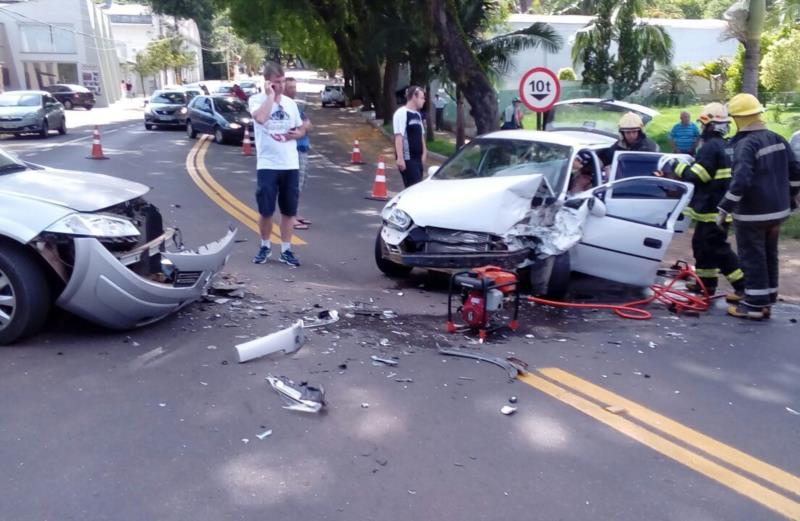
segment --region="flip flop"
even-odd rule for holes
[[[298,222],[294,224],[293,228],[299,230],[304,230],[309,229],[309,225],[302,222]]]
[[[312,223],[310,219],[304,217],[300,217],[295,219],[300,223],[307,225],[311,225]]]

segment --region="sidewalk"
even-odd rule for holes
[[[90,110],[86,110],[81,108],[65,111],[68,131],[81,128],[89,128],[95,125],[100,126],[120,122],[143,119],[144,98],[133,98],[131,99],[123,99],[107,107],[97,108]]]
[[[362,158],[369,164],[377,161],[377,156],[383,153],[388,177],[399,177],[399,173],[394,165],[394,154],[390,137],[384,134],[377,121],[368,121],[358,109],[339,112],[334,136],[341,142],[342,156],[329,158],[338,164],[345,164],[349,162],[353,140],[358,138],[361,148]],[[780,299],[800,305],[800,240],[783,239],[779,245],[780,265]],[[692,233],[690,232],[675,235],[663,263],[666,268],[678,260],[684,260],[693,265],[691,242]],[[425,167],[441,164],[444,158],[431,157]],[[720,288],[727,288],[727,283],[723,280]],[[735,240],[731,236],[731,243],[735,246]]]

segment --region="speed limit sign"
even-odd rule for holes
[[[519,97],[526,107],[532,111],[537,112],[544,112],[550,109],[558,100],[560,96],[560,84],[556,75],[550,70],[543,67],[536,67],[531,69],[523,75],[519,87]]]

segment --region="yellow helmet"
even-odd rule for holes
[[[619,121],[619,131],[630,130],[640,130],[644,128],[644,124],[640,116],[633,112],[628,112],[623,115]]]
[[[727,105],[728,111],[731,116],[737,117],[750,116],[762,113],[766,110],[761,104],[756,97],[750,94],[740,93],[730,99]]]
[[[730,121],[727,110],[724,105],[718,102],[712,102],[703,107],[702,111],[698,118],[698,120],[701,124],[706,125],[711,122],[726,123]]]

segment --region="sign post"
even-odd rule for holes
[[[535,67],[526,72],[522,77],[519,86],[519,96],[524,105],[530,110],[537,113],[537,130],[542,130],[542,113],[547,111],[559,100],[560,94],[560,83],[555,73],[547,68],[541,67]]]

